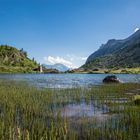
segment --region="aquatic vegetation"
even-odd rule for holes
[[[139,93],[140,83],[115,84],[107,85],[95,86],[90,89],[84,88],[60,89],[39,89],[30,86],[26,83],[22,82],[8,81],[4,80],[0,80],[0,139],[3,140],[69,140],[79,140],[83,139],[100,140],[100,139],[109,140],[115,139],[118,140],[125,140],[140,139],[140,106],[137,106],[133,101],[133,99],[137,99],[140,96],[134,96]],[[65,111],[69,112],[73,109],[81,110],[79,115],[76,114],[68,116]],[[130,92],[133,94],[126,94]],[[84,110],[86,112],[81,112]],[[82,110],[79,108],[82,107]]]
[[[136,105],[140,105],[140,95],[135,95],[133,98],[134,101]]]

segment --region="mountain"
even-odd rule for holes
[[[34,59],[32,60],[28,58],[27,54],[28,53],[23,50],[24,49],[19,50],[14,47],[13,47],[6,45],[0,45],[0,72],[31,72],[35,70],[33,69],[37,69],[39,66],[35,60]]]
[[[89,56],[86,62],[81,68],[86,69],[104,68],[131,68],[140,67],[140,30],[134,33],[134,34],[129,37],[125,39],[119,40],[113,39],[109,40],[106,44],[101,45],[101,47],[95,52]]]
[[[58,73],[56,74],[60,73],[60,71],[56,69],[48,68],[46,68],[43,64],[42,67],[43,73],[44,73],[48,74],[47,73],[51,74],[55,74]]]
[[[66,66],[62,64],[58,63],[56,63],[58,64],[50,65],[43,64],[44,67],[48,69],[55,69],[61,72],[64,72],[70,70],[68,69],[71,69]]]

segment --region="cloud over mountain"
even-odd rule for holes
[[[44,60],[48,63],[52,64],[56,64],[59,63],[64,65],[70,68],[77,68],[72,62],[67,60],[62,57],[56,56],[58,57],[49,56],[48,57],[44,57]]]

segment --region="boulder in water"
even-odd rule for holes
[[[121,81],[116,77],[118,76],[113,75],[109,75],[111,76],[108,76],[103,79],[103,83],[121,83]]]

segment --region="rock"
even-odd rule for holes
[[[111,76],[108,76],[103,79],[103,83],[121,83],[121,81],[116,77],[118,76],[113,75],[109,75]]]

